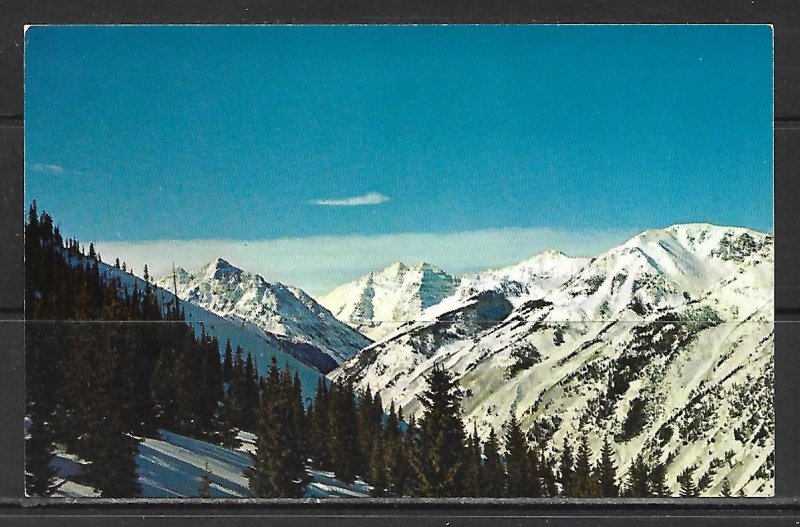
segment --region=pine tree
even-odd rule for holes
[[[651,497],[652,493],[650,483],[650,470],[641,453],[635,458],[628,471],[628,479],[625,491],[626,497],[637,497],[642,498],[647,497]]]
[[[555,462],[552,460],[545,459],[544,451],[540,453],[539,469],[542,481],[542,495],[548,497],[554,497],[558,496],[558,489],[556,473],[554,466]]]
[[[482,467],[482,459],[481,444],[477,432],[476,423],[473,423],[473,430],[467,440],[467,446],[465,450],[465,458],[463,464],[464,469],[463,474],[463,495],[470,497],[481,497]]]
[[[226,383],[230,383],[232,379],[233,375],[233,352],[230,341],[231,340],[227,339],[225,349],[223,363],[223,381]]]
[[[707,490],[708,490],[711,485],[712,480],[712,476],[707,472],[702,474],[698,481],[697,486],[697,491],[698,495],[700,495]]]
[[[330,467],[339,478],[348,483],[353,482],[356,477],[360,456],[357,423],[357,414],[354,390],[350,383],[343,386],[334,386],[330,393],[331,397],[331,403],[328,426],[330,446],[329,450],[330,462]]]
[[[483,446],[483,454],[484,460],[483,475],[481,487],[481,494],[485,497],[503,497],[507,496],[506,487],[506,482],[507,478],[502,460],[499,451],[499,441],[494,429],[490,429],[489,436]]]
[[[699,493],[693,479],[693,475],[696,467],[692,466],[684,469],[677,478],[677,480],[680,486],[679,496],[683,498],[688,498],[697,497]]]
[[[724,497],[731,497],[732,495],[732,491],[731,486],[728,479],[726,478],[722,481],[721,494]]]
[[[330,400],[328,388],[326,381],[321,377],[318,381],[315,397],[313,403],[309,408],[308,414],[309,430],[309,447],[314,466],[318,468],[330,468],[329,443],[330,415],[329,417]]]
[[[301,497],[303,491],[302,484],[305,479],[302,456],[296,448],[292,434],[291,387],[285,385],[274,356],[266,378],[264,398],[260,413],[256,450],[253,468],[249,475],[250,487],[257,497],[271,498],[284,497]]]
[[[419,426],[419,452],[414,461],[414,466],[419,485],[420,495],[428,497],[440,497],[457,496],[460,492],[458,477],[464,460],[463,453],[465,446],[465,432],[460,418],[461,408],[461,395],[456,385],[452,374],[436,365],[427,377],[428,387],[419,397],[424,409]]]
[[[131,436],[122,415],[118,410],[118,401],[123,400],[115,396],[115,392],[122,384],[125,371],[120,367],[119,354],[112,350],[107,350],[98,356],[96,390],[92,395],[94,402],[92,409],[100,420],[93,423],[92,432],[96,440],[92,442],[90,455],[91,463],[88,468],[88,474],[95,487],[99,489],[102,497],[116,498],[137,496],[141,491],[138,481],[137,468],[135,458],[138,452],[138,441]]]
[[[507,483],[507,491],[509,497],[524,497],[530,495],[530,474],[528,473],[530,452],[519,422],[513,413],[510,419],[506,424],[505,439],[505,459],[506,471],[508,476]]]
[[[562,448],[560,461],[559,482],[561,485],[561,494],[564,496],[573,496],[573,491],[572,487],[574,464],[572,449],[569,443],[569,438],[565,436]]]
[[[58,373],[52,356],[48,357],[48,350],[58,349],[54,344],[57,340],[55,328],[50,325],[37,326],[31,331],[31,325],[26,325],[26,344],[25,379],[27,424],[25,448],[26,464],[26,489],[29,494],[40,496],[50,496],[56,489],[56,470],[51,466],[54,455],[52,421],[56,402],[51,385]]]
[[[211,491],[212,474],[209,468],[207,461],[204,468],[201,473],[199,491],[198,489],[198,494],[200,498],[212,498]]]
[[[671,494],[670,490],[666,483],[666,466],[662,463],[656,463],[652,468],[650,475],[650,488],[653,495],[657,497],[669,497]]]
[[[387,482],[389,489],[388,494],[392,496],[404,496],[406,492],[406,486],[408,479],[409,467],[409,463],[403,443],[404,435],[401,428],[401,421],[400,414],[396,413],[394,402],[391,402],[389,412],[384,429],[384,439],[386,467],[388,471]]]
[[[408,470],[404,488],[405,492],[396,492],[399,496],[410,495],[414,496],[420,494],[419,489],[419,482],[417,476],[417,471],[414,467],[420,456],[419,442],[420,444],[419,428],[414,414],[412,414],[408,421],[402,444],[402,459],[406,461],[406,466]]]
[[[385,446],[382,438],[376,438],[373,442],[368,464],[370,468],[370,482],[372,486],[371,493],[372,497],[384,497],[388,495],[389,489],[389,484],[387,476],[387,463]]]
[[[617,473],[617,468],[614,461],[612,448],[607,438],[605,438],[600,453],[600,458],[597,465],[595,478],[599,484],[600,495],[603,497],[619,497],[619,488],[616,481]]]
[[[578,497],[595,497],[598,493],[598,486],[594,483],[593,479],[591,459],[592,453],[588,443],[588,437],[586,433],[582,433],[577,451],[572,478],[571,488],[572,492],[571,496]]]

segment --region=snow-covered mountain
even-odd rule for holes
[[[335,317],[301,289],[279,283],[268,283],[259,275],[243,271],[221,258],[217,258],[195,272],[177,269],[174,275],[165,276],[156,283],[161,287],[170,290],[177,285],[177,294],[182,300],[204,308],[222,317],[247,322],[249,326],[265,337],[277,339],[281,347],[300,359],[325,372],[354,355],[357,351],[371,343],[369,339]]]
[[[328,375],[335,380],[348,380],[402,407],[406,416],[421,411],[418,396],[425,387],[425,375],[438,364],[455,374],[464,393],[465,421],[485,437],[490,428],[499,429],[514,413],[531,435],[552,456],[559,452],[565,436],[587,431],[596,455],[604,436],[614,442],[617,462],[624,472],[636,455],[667,465],[667,484],[677,493],[679,472],[694,465],[696,478],[705,473],[710,479],[705,494],[718,495],[725,478],[736,492],[765,496],[773,492],[774,468],[773,359],[774,346],[773,287],[773,239],[768,235],[746,229],[691,223],[645,232],[593,259],[575,259],[549,252],[514,267],[461,278],[451,295],[365,349]]]
[[[457,278],[427,263],[423,263],[410,267],[400,262],[395,262],[382,270],[371,273],[353,282],[342,285],[320,298],[319,302],[328,309],[339,319],[358,329],[363,333],[374,339],[382,337],[396,329],[400,323],[418,318],[426,309],[437,304],[454,293],[459,282]]]

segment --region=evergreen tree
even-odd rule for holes
[[[223,381],[226,383],[230,383],[232,379],[233,375],[233,352],[231,344],[229,339],[227,339],[224,354],[222,374],[223,372]]]
[[[554,497],[558,496],[558,489],[556,473],[553,460],[547,460],[543,452],[540,453],[539,467],[542,483],[542,495],[548,497]]]
[[[471,497],[480,497],[482,494],[481,490],[482,474],[482,459],[481,444],[477,432],[476,423],[473,423],[473,430],[468,438],[465,453],[463,483],[463,495]]]
[[[360,457],[357,423],[357,414],[354,391],[350,383],[343,386],[334,386],[330,392],[331,402],[328,425],[330,446],[329,452],[330,466],[338,478],[348,483],[353,482],[356,476]]]
[[[482,474],[481,494],[485,497],[504,497],[507,495],[506,490],[506,480],[507,478],[499,450],[499,442],[495,430],[490,428],[489,436],[483,446],[483,450],[484,464]]]
[[[696,467],[692,466],[684,469],[677,478],[677,482],[680,484],[679,496],[683,498],[688,498],[697,497],[699,494],[698,490],[694,482],[693,475]]]
[[[463,453],[465,446],[465,434],[460,416],[461,410],[461,395],[450,372],[436,365],[427,377],[428,388],[419,396],[424,409],[419,426],[419,451],[413,462],[421,495],[429,497],[446,497],[459,495],[460,485],[458,478],[463,462]]]
[[[593,481],[592,466],[591,461],[592,453],[588,443],[588,435],[582,432],[578,448],[573,471],[571,488],[572,492],[571,496],[578,497],[595,497],[599,495],[599,485]]]
[[[302,497],[302,484],[305,479],[302,456],[296,448],[292,434],[291,388],[284,383],[274,356],[266,379],[264,398],[260,413],[254,465],[249,475],[250,487],[257,497],[271,498],[284,497]]]
[[[309,447],[314,466],[318,468],[330,468],[329,443],[330,417],[329,413],[330,399],[327,384],[322,376],[318,381],[315,397],[312,405],[310,406],[308,414],[309,430]]]
[[[731,486],[728,479],[726,478],[722,481],[721,494],[724,497],[731,497],[732,495],[732,491]]]
[[[519,422],[513,413],[510,419],[506,424],[505,441],[505,461],[507,476],[507,492],[509,497],[524,497],[530,495],[530,486],[531,478],[528,472],[530,452]]]
[[[625,494],[628,497],[651,497],[652,493],[650,483],[650,469],[645,461],[643,456],[640,453],[634,460],[629,469],[628,474],[628,479]]]
[[[605,497],[619,497],[619,488],[616,481],[617,475],[617,469],[613,457],[613,450],[606,436],[603,443],[600,454],[600,458],[597,465],[595,478],[599,484],[600,496]]]
[[[420,439],[419,428],[414,414],[412,414],[409,419],[403,440],[403,444],[402,448],[405,458],[408,462],[409,471],[405,486],[406,494],[400,493],[397,495],[409,495],[413,496],[420,495],[420,486],[415,466],[420,457]]]
[[[389,495],[396,496],[404,496],[406,493],[406,488],[409,476],[409,462],[404,443],[404,435],[401,429],[401,415],[396,412],[394,402],[392,402],[384,431],[385,457],[387,463],[388,473],[387,477],[389,488]]]
[[[26,466],[26,488],[29,494],[42,497],[50,496],[57,488],[56,481],[57,471],[51,466],[54,455],[54,448],[52,442],[52,434],[46,423],[31,417],[27,432],[28,437],[25,444]]]
[[[114,395],[115,390],[120,386],[125,372],[120,368],[119,355],[111,350],[98,356],[96,392],[91,395],[95,402],[92,409],[101,420],[94,423],[92,432],[96,440],[92,442],[90,457],[92,461],[88,468],[88,474],[95,487],[99,489],[102,497],[116,498],[137,496],[141,490],[139,485],[135,457],[138,452],[138,441],[131,437],[122,416],[117,407],[117,401],[122,400]]]
[[[650,486],[652,494],[657,497],[668,497],[671,495],[670,490],[666,483],[666,466],[662,463],[656,463],[652,468],[650,475]]]
[[[372,497],[384,497],[388,495],[389,491],[389,486],[387,470],[388,462],[384,443],[382,438],[377,438],[373,441],[368,464],[370,468],[370,482],[372,486],[371,493]]]
[[[573,491],[572,487],[574,464],[572,449],[569,443],[569,438],[565,436],[562,448],[560,461],[559,482],[561,485],[561,494],[564,496],[573,496]]]

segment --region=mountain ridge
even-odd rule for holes
[[[357,351],[372,342],[358,332],[335,318],[330,312],[299,288],[278,282],[270,283],[259,275],[245,271],[221,257],[217,257],[194,272],[176,268],[174,276],[168,275],[158,280],[156,284],[168,290],[177,287],[177,296],[183,300],[202,307],[222,317],[241,319],[251,324],[260,332],[276,337],[287,345],[294,354],[303,349],[298,357],[321,370],[329,371],[332,367],[353,356]]]

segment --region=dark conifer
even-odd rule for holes
[[[465,434],[460,416],[461,410],[461,395],[451,373],[436,365],[427,377],[428,388],[419,396],[424,409],[419,426],[419,450],[414,462],[414,466],[421,495],[431,497],[457,496],[460,490],[458,477],[464,460]]]
[[[483,446],[483,455],[484,459],[483,476],[481,488],[482,496],[487,497],[506,497],[506,475],[504,466],[499,451],[500,448],[498,439],[494,429],[490,429],[489,436]]]
[[[688,498],[697,497],[699,494],[697,486],[695,485],[693,475],[696,467],[692,466],[684,469],[677,478],[677,482],[680,484],[679,496],[683,498]]]
[[[666,466],[662,463],[656,463],[652,468],[650,474],[650,490],[653,496],[658,497],[669,497],[671,494],[670,490],[666,483]]]
[[[328,426],[330,446],[329,451],[329,460],[331,468],[339,478],[348,483],[353,482],[356,476],[360,457],[357,421],[357,414],[354,391],[351,384],[346,384],[342,386],[334,386],[330,391],[331,401]]]
[[[601,449],[600,456],[596,469],[596,474],[595,479],[599,482],[600,494],[603,497],[619,497],[619,488],[617,482],[617,468],[614,461],[613,450],[607,438],[605,438]]]
[[[467,447],[465,451],[465,455],[462,486],[463,492],[463,496],[472,497],[479,497],[482,495],[481,488],[481,483],[483,479],[482,470],[482,460],[481,443],[477,431],[476,423],[473,423],[473,430],[467,439]]]
[[[581,435],[573,470],[571,488],[571,496],[578,497],[596,497],[599,493],[599,486],[594,483],[593,479],[591,458],[592,453],[588,443],[588,437],[586,433],[582,433]]]
[[[264,398],[260,411],[256,449],[253,468],[249,476],[251,489],[257,497],[273,498],[282,497],[301,497],[303,491],[302,484],[305,478],[302,455],[296,450],[292,434],[291,389],[283,381],[274,356],[266,378]]]
[[[572,485],[573,479],[574,463],[572,449],[569,442],[569,438],[565,435],[560,459],[559,476],[559,482],[561,486],[561,495],[566,496],[573,496],[573,490]]]
[[[726,477],[723,481],[721,489],[721,495],[724,497],[731,497],[732,495],[732,491],[731,486],[728,479]]]
[[[226,342],[223,363],[223,381],[226,383],[230,383],[232,379],[233,375],[233,352],[229,338]]]
[[[650,468],[647,464],[642,455],[640,453],[633,461],[628,471],[627,482],[625,492],[625,497],[638,497],[640,498],[652,496],[652,491],[650,483]]]
[[[531,491],[530,486],[531,478],[528,472],[530,451],[520,424],[513,412],[512,416],[506,424],[505,437],[505,464],[508,477],[507,482],[507,491],[509,497],[522,497],[529,496]]]

